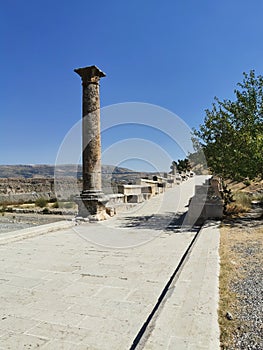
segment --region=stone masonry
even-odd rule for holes
[[[82,147],[83,179],[83,189],[77,200],[79,211],[78,216],[89,218],[95,220],[102,220],[106,218],[106,212],[105,205],[107,200],[102,192],[101,181],[101,149],[100,126],[100,105],[99,84],[100,78],[107,76],[99,69],[95,66],[90,66],[88,67],[80,68],[73,70],[82,78]]]

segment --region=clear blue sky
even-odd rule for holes
[[[117,103],[134,101],[150,103],[166,108],[180,116],[191,127],[197,127],[204,119],[204,110],[211,107],[215,95],[221,99],[233,97],[233,91],[237,82],[242,80],[242,72],[255,69],[257,74],[263,74],[263,0],[223,0],[219,1],[203,0],[167,0],[99,1],[13,0],[1,2],[0,24],[1,42],[1,110],[1,126],[0,130],[1,164],[54,163],[59,146],[68,130],[81,118],[81,87],[79,77],[73,72],[74,68],[95,64],[108,75],[101,82],[101,107]]]

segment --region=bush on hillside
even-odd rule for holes
[[[45,198],[41,197],[39,198],[35,201],[35,205],[41,208],[42,208],[46,207],[48,202]]]

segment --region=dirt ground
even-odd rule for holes
[[[2,233],[9,232],[26,228],[41,225],[50,223],[63,220],[68,220],[73,218],[73,216],[57,215],[49,214],[43,215],[45,214],[32,213],[28,214],[22,213],[24,214],[16,213],[0,213],[0,234]]]
[[[221,229],[220,257],[221,261],[220,282],[220,294],[219,319],[221,334],[221,349],[233,350],[242,349],[263,349],[263,328],[262,324],[263,314],[263,298],[262,294],[263,288],[263,222],[260,218],[248,216],[246,217],[223,221]]]

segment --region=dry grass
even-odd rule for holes
[[[230,216],[237,215],[241,213],[244,213],[249,211],[251,207],[251,203],[252,197],[245,193],[240,191],[236,191],[238,192],[235,192],[233,197],[235,201],[227,205],[226,212],[227,215]]]
[[[249,185],[246,181],[242,182],[239,182],[235,181],[227,180],[225,182],[230,189],[234,192],[240,191],[245,192],[249,192],[251,193],[256,192],[263,189],[263,180],[261,179],[256,179],[258,180],[250,181],[248,182],[250,183]]]
[[[218,313],[219,317],[220,333],[221,349],[234,349],[234,335],[237,329],[241,326],[237,316],[239,308],[239,301],[238,296],[231,289],[231,283],[243,278],[244,278],[244,273],[242,268],[247,262],[242,254],[237,252],[234,247],[241,244],[246,247],[256,243],[261,244],[263,232],[263,227],[253,228],[244,227],[238,228],[224,225],[221,227],[220,246],[220,294],[219,310]],[[226,312],[230,312],[233,316],[233,320],[228,320],[226,317]]]
[[[232,233],[228,227],[221,228],[220,253],[220,296],[219,311],[220,337],[221,345],[222,349],[226,349],[231,345],[233,333],[237,326],[236,322],[235,320],[229,321],[226,317],[226,313],[229,312],[233,314],[236,308],[237,296],[231,291],[230,287],[230,283],[236,276],[237,271],[236,266],[239,263],[236,261],[236,257],[231,248],[233,242],[232,237]]]
[[[253,181],[235,182],[237,181],[226,180],[225,183],[232,192],[234,197],[235,202],[228,204],[226,210],[226,215],[234,217],[249,211],[251,207],[251,201],[254,200],[261,201],[259,202],[263,203],[263,195],[259,192],[263,190],[263,179],[258,179]]]

